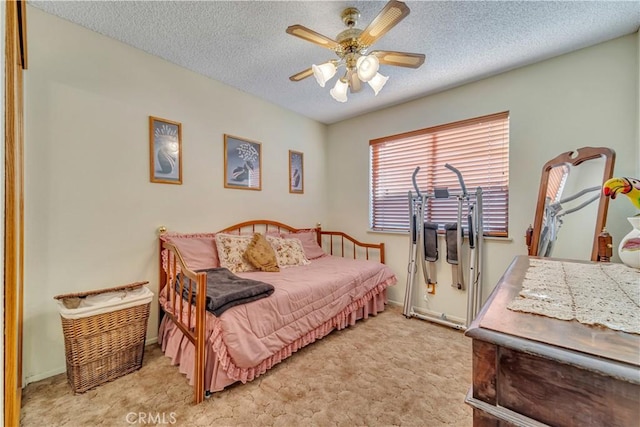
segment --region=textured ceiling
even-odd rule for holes
[[[294,2],[272,1],[171,1],[30,1],[31,5],[278,105],[327,124],[380,109],[635,32],[640,25],[640,2],[589,1],[585,2],[565,1],[406,1],[412,13],[374,45],[373,49],[424,53],[427,61],[419,70],[381,65],[380,72],[391,77],[377,97],[367,85],[360,93],[350,95],[347,103],[338,103],[328,95],[336,77],[322,89],[312,77],[296,83],[289,81],[288,76],[337,56],[333,52],[285,33],[289,25],[300,24],[332,38],[345,28],[339,16],[344,7],[355,6],[362,12],[358,28],[365,28],[387,2],[351,1],[298,1]]]

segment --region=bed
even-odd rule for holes
[[[384,243],[374,244],[361,242],[342,232],[322,230],[319,225],[313,228],[300,229],[272,220],[254,220],[236,224],[214,233],[199,233],[185,234],[166,231],[160,234],[159,256],[160,274],[159,294],[160,316],[158,340],[163,351],[187,378],[194,389],[194,403],[201,403],[207,394],[221,390],[233,383],[252,381],[301,348],[322,338],[334,330],[345,328],[384,310],[386,302],[386,289],[398,281],[393,271],[384,264]],[[268,242],[277,256],[278,272],[254,270],[247,266],[247,245],[238,251],[235,244],[242,246],[248,240]],[[249,302],[218,300],[215,294],[227,276],[270,288],[249,298]]]

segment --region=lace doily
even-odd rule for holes
[[[564,320],[576,320],[584,324],[599,325],[612,329],[631,333],[640,334],[640,271],[621,264],[611,263],[601,263],[587,264],[538,259],[530,259],[520,293],[507,307],[512,310],[537,314]]]

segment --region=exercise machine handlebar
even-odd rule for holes
[[[572,195],[560,200],[560,201],[556,203],[566,203],[570,201],[572,201],[578,198],[587,193],[596,191],[600,192],[601,188],[601,186],[595,186],[593,187],[586,188]]]
[[[468,195],[464,181],[461,173],[458,169],[447,163],[447,164],[444,165],[445,167],[453,172],[457,175],[461,186],[463,197],[467,197]]]
[[[419,188],[417,184],[416,177],[420,169],[419,165],[414,171],[412,175],[412,179],[413,185],[416,191],[418,198],[421,198],[422,196],[420,192]]]

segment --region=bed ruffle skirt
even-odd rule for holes
[[[364,319],[383,311],[387,302],[386,289],[390,284],[386,282],[378,285],[358,300],[353,302],[335,316],[322,324],[284,347],[274,354],[262,361],[256,366],[249,368],[243,368],[236,366],[227,351],[219,321],[214,316],[207,312],[207,335],[205,368],[205,389],[211,392],[220,391],[229,385],[239,381],[245,383],[253,380],[301,348],[327,335],[334,330],[339,330],[355,324],[357,320]],[[195,354],[195,347],[168,316],[164,316],[159,329],[158,341],[165,355],[170,358],[173,365],[179,365],[179,372],[186,375],[191,386],[195,382],[193,377]]]

